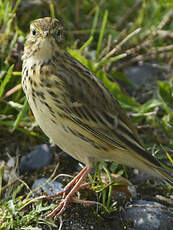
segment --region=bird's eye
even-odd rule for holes
[[[32,35],[35,36],[37,32],[36,31],[35,29],[32,29]]]
[[[61,36],[61,30],[59,30],[58,29],[57,34],[58,37]]]
[[[57,43],[58,41],[58,43],[62,42],[63,38],[63,33],[62,29],[58,29],[56,32],[55,36],[54,37]]]

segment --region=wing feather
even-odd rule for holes
[[[61,107],[66,116],[74,123],[84,129],[91,133],[103,141],[115,147],[120,149],[124,149],[138,153],[142,157],[156,164],[158,162],[149,154],[147,154],[145,149],[132,123],[127,116],[116,99],[112,95],[96,77],[88,69],[75,59],[67,54],[68,58],[64,59],[63,62],[64,64],[57,69],[54,75],[54,79],[62,88],[60,91],[64,93],[61,96]]]

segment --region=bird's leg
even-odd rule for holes
[[[52,199],[57,197],[60,196],[63,198],[63,195],[64,197],[67,193],[68,194],[69,191],[72,186],[73,188],[73,186],[76,182],[86,170],[87,168],[88,167],[84,167],[69,183],[65,186],[63,190],[55,194],[56,195],[45,196],[45,199]],[[86,184],[81,184],[79,188],[79,189],[82,188],[82,189],[87,187],[88,185],[88,183],[84,183]]]
[[[63,191],[63,195],[64,196],[69,193],[70,188],[72,188],[75,183],[84,175],[85,175],[85,170],[86,171],[89,169],[85,166],[71,181],[66,185]],[[78,189],[79,188],[81,184],[83,181],[84,180],[82,180],[80,184],[79,183],[79,187],[76,188]],[[86,175],[91,171],[89,170]],[[86,176],[84,176],[84,178],[82,179],[84,179]],[[61,197],[63,198],[65,197],[63,197]]]
[[[62,195],[62,199],[59,204],[51,213],[46,216],[46,218],[49,218],[54,216],[58,217],[62,215],[66,208],[68,203],[70,202],[73,196],[80,187],[80,186],[90,171],[91,169],[86,166],[85,166],[77,176],[70,182],[67,185],[62,192],[61,192],[56,195]],[[71,191],[70,189],[71,187]]]

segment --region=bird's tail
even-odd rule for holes
[[[161,163],[147,152],[146,153],[145,158],[141,158],[140,156],[140,161],[136,162],[136,168],[138,168],[148,173],[153,176],[161,179],[172,187],[173,187],[173,177],[169,175],[167,171],[161,164]],[[139,157],[139,154],[138,156],[135,157]]]
[[[164,168],[160,167],[158,168],[152,168],[153,173],[151,174],[154,176],[160,178],[172,187],[173,187],[173,178],[168,174]]]
[[[116,161],[122,164],[125,164],[131,167],[136,168],[145,172],[153,176],[161,179],[167,183],[172,187],[173,187],[173,177],[172,177],[168,174],[166,169],[161,165],[161,163],[150,154],[146,151],[142,154],[138,154],[135,152],[132,153],[130,158],[126,157],[127,160],[125,162],[124,158],[121,158],[121,154],[120,153],[119,157],[114,160],[118,159]],[[125,153],[128,155],[128,152]],[[124,155],[126,154],[124,153],[123,153]]]
[[[151,154],[144,150],[143,153],[141,150],[140,154],[138,154],[135,152],[134,151],[134,155],[136,155],[136,164],[137,168],[138,168],[152,175],[153,176],[161,179],[172,187],[173,187],[173,177],[169,175],[167,171],[158,160],[151,155]]]
[[[140,163],[144,164],[143,165],[143,167],[139,167],[139,169],[141,169],[146,172],[153,176],[161,179],[172,187],[173,187],[173,177],[170,176],[165,168],[163,168],[163,167],[159,161],[150,155],[150,159],[149,160],[148,155],[150,154],[146,153],[147,158],[142,158]],[[152,158],[152,162],[151,160]]]
[[[162,164],[149,153],[144,149],[135,149],[129,148],[128,151],[124,150],[120,150],[120,149],[112,154],[110,152],[109,156],[109,160],[115,161],[118,163],[123,164],[129,166],[133,168],[136,168],[145,172],[153,176],[161,179],[167,183],[172,187],[173,187],[173,178],[168,174],[166,169],[164,168],[163,168]],[[134,150],[138,150],[139,151],[134,151]]]

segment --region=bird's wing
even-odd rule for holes
[[[103,141],[117,148],[135,151],[137,153],[151,161],[156,164],[156,162],[148,153],[146,157],[146,151],[141,142],[136,130],[131,122],[122,109],[120,105],[117,101],[112,95],[104,86],[88,69],[75,59],[74,60],[70,55],[71,61],[61,64],[59,68],[56,70],[55,79],[57,79],[59,85],[62,89],[61,92],[63,92],[61,100],[64,103],[60,105],[64,112],[73,122],[94,135]],[[65,59],[69,61],[69,58]]]

